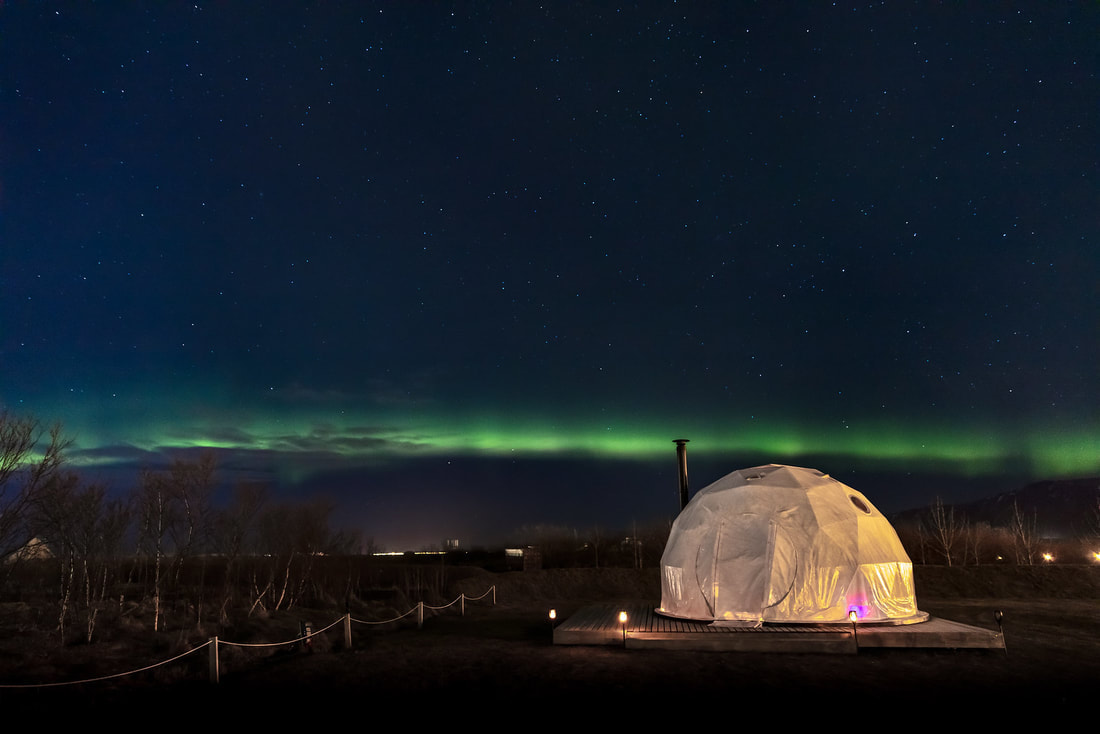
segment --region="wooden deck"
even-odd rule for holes
[[[800,625],[766,625],[759,627],[732,627],[665,617],[655,612],[655,605],[634,603],[623,606],[603,605],[585,607],[556,627],[553,634],[554,645],[624,645],[628,648],[766,652],[812,652],[854,654],[862,648],[1004,648],[1002,635],[993,631],[936,618],[915,624],[882,626],[858,625],[855,638],[848,624]],[[624,610],[629,614],[624,631],[618,620],[619,612]]]

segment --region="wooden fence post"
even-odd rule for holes
[[[214,684],[219,684],[219,678],[218,642],[218,638],[215,636],[210,638],[209,643],[209,660],[210,682]]]

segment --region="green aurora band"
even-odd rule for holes
[[[537,457],[586,457],[644,461],[666,454],[671,438],[689,437],[692,454],[714,456],[733,454],[757,456],[792,463],[803,457],[840,457],[859,465],[905,470],[944,470],[964,476],[993,475],[1006,466],[1022,468],[1036,478],[1100,474],[1100,426],[1032,430],[954,425],[948,428],[854,421],[838,426],[753,419],[737,430],[713,422],[653,419],[620,425],[601,420],[530,418],[500,413],[456,416],[393,415],[351,418],[347,415],[320,413],[241,421],[239,417],[190,415],[169,421],[138,424],[128,420],[112,424],[124,428],[125,434],[105,432],[99,423],[76,421],[65,425],[73,439],[77,463],[92,464],[110,463],[109,451],[87,452],[118,445],[156,453],[203,447],[240,451],[275,452],[292,459],[296,455],[324,456],[351,462],[386,462],[428,456]]]

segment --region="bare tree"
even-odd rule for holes
[[[58,562],[59,574],[59,595],[57,625],[60,641],[64,643],[71,602],[74,591],[76,565],[75,536],[76,519],[73,498],[78,479],[74,473],[54,477],[38,494],[32,506],[32,523],[36,533],[50,549],[52,557]]]
[[[314,561],[318,556],[349,552],[357,538],[332,530],[327,519],[332,509],[321,501],[302,505],[279,504],[268,508],[259,517],[258,531],[259,551],[264,560],[264,587],[260,589],[260,578],[253,576],[253,600],[249,610],[250,615],[258,608],[277,610],[291,607],[298,603],[310,582]]]
[[[927,564],[927,550],[928,542],[927,533],[925,529],[925,522],[923,518],[916,523],[916,532],[917,538],[916,542],[919,553],[919,563],[923,565]]]
[[[175,551],[176,581],[185,560],[203,548],[210,536],[213,510],[212,504],[215,464],[213,454],[205,453],[194,462],[176,460],[163,478],[175,509],[172,522],[168,529]]]
[[[226,562],[225,571],[225,582],[219,614],[222,623],[228,621],[228,610],[241,583],[241,561],[255,535],[258,517],[266,500],[266,489],[262,484],[242,483],[235,488],[232,503],[215,515],[213,542],[215,549],[224,556]]]
[[[172,497],[164,477],[153,472],[146,471],[141,475],[135,497],[135,508],[139,522],[138,536],[139,554],[151,558],[153,564],[152,597],[154,611],[153,630],[162,629],[161,619],[163,580],[162,568],[168,548],[167,540],[170,527],[174,521]]]
[[[988,552],[987,546],[991,543],[994,536],[993,530],[989,523],[984,521],[968,525],[965,532],[966,548],[964,556],[969,555],[975,565],[981,564],[983,552]]]
[[[634,529],[635,538],[634,549],[634,564],[635,568],[641,568],[647,563],[654,566],[659,565],[662,553],[667,544],[668,537],[671,531],[673,519],[671,517],[661,521],[655,521]]]
[[[1100,538],[1100,495],[1099,493],[1095,500],[1092,508],[1091,523],[1091,532],[1094,537]]]
[[[214,483],[214,460],[212,454],[206,453],[194,461],[176,460],[165,472],[145,471],[141,476],[135,495],[135,507],[139,520],[139,546],[142,553],[151,559],[154,614],[154,629],[162,629],[163,600],[166,582],[178,586],[184,563],[199,552],[209,540],[213,520],[212,495]],[[205,570],[205,562],[201,567],[194,602],[197,620],[201,624]]]
[[[942,555],[947,566],[952,566],[954,561],[958,556],[958,547],[965,537],[965,519],[957,518],[953,507],[945,507],[941,498],[937,496],[930,508],[927,520],[928,532],[932,543],[938,552]]]
[[[56,475],[63,463],[63,453],[69,442],[62,438],[60,424],[49,429],[46,440],[37,419],[13,416],[6,412],[0,412],[0,567],[11,565],[1,563],[25,547],[35,536],[29,520],[34,499],[50,479]]]
[[[1011,521],[1011,527],[1017,563],[1021,565],[1033,565],[1037,551],[1039,538],[1036,529],[1036,516],[1034,512],[1029,516],[1020,510],[1017,500],[1013,498],[1013,515]]]
[[[108,499],[104,487],[96,485],[82,487],[76,474],[69,473],[53,477],[37,495],[33,509],[33,519],[35,530],[51,549],[59,570],[58,630],[61,641],[65,640],[66,622],[70,615],[83,614],[86,642],[92,641],[99,613],[105,605],[110,576],[116,565],[118,551],[129,522],[128,507],[121,501]]]
[[[207,556],[202,553],[209,542],[212,531],[213,515],[212,497],[214,485],[215,460],[212,453],[206,452],[194,461],[175,460],[167,474],[168,487],[175,508],[174,521],[169,528],[175,552],[175,570],[173,582],[178,588],[185,561],[199,555],[198,576],[193,587],[191,600],[194,606],[196,624],[201,627],[204,609]]]
[[[1100,541],[1100,493],[1094,499],[1084,531],[1082,539],[1082,543],[1090,547],[1086,554],[1091,558],[1096,558],[1096,551],[1095,547]]]
[[[600,568],[600,547],[603,543],[604,533],[600,526],[597,523],[589,532],[590,544],[594,551],[594,564],[596,568]]]

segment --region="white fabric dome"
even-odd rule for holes
[[[892,622],[921,621],[928,616],[917,609],[913,581],[912,564],[890,523],[861,493],[817,470],[773,464],[735,471],[698,492],[675,520],[662,559],[662,600],[659,612],[669,616],[699,620],[771,622],[846,622],[852,610],[860,622]]]

